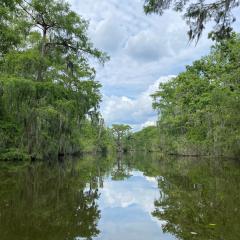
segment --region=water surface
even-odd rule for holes
[[[114,240],[177,240],[199,239],[204,240],[240,240],[240,165],[236,162],[224,159],[194,158],[178,158],[162,157],[155,155],[138,154],[133,156],[97,157],[86,156],[80,159],[70,159],[60,163],[36,163],[28,164],[0,163],[0,240],[55,240],[81,240],[85,239]]]

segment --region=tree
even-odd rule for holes
[[[37,0],[25,1],[17,1],[15,6],[14,13],[8,15],[8,19],[13,14],[19,19],[14,21],[16,25],[23,29],[22,33],[26,39],[21,47],[26,51],[16,51],[12,57],[17,58],[21,56],[21,60],[27,57],[29,58],[31,53],[32,68],[31,68],[25,64],[29,65],[29,61],[21,61],[23,67],[28,67],[32,76],[39,81],[50,79],[60,81],[67,81],[65,77],[72,78],[71,83],[76,85],[76,81],[80,78],[89,77],[94,78],[95,73],[94,69],[89,67],[88,62],[89,56],[99,59],[101,63],[108,59],[106,54],[93,47],[92,44],[87,36],[88,23],[73,11],[70,9],[70,5],[63,1],[53,0],[55,1],[45,0],[41,1]],[[14,72],[19,75],[19,71],[15,67]]]
[[[240,131],[239,124],[240,119],[238,114],[240,107],[239,93],[240,94],[239,82],[240,66],[239,68],[240,48],[240,38],[238,34],[233,34],[230,39],[219,42],[214,45],[210,54],[195,62],[190,66],[186,66],[186,71],[181,73],[176,77],[165,83],[161,83],[157,92],[153,96],[154,102],[152,106],[160,112],[158,124],[162,147],[165,151],[176,154],[197,155],[224,155],[239,158],[239,151],[240,147],[239,142]]]
[[[98,109],[101,98],[99,90],[101,86],[99,82],[95,81],[95,69],[90,66],[89,60],[93,58],[103,63],[108,59],[107,55],[94,47],[87,35],[88,22],[76,13],[70,9],[70,5],[63,0],[16,0],[8,1],[4,0],[0,8],[1,13],[0,18],[0,29],[3,33],[0,37],[0,113],[0,136],[4,136],[0,140],[0,152],[8,153],[5,157],[14,149],[20,150],[34,158],[54,158],[58,155],[63,155],[81,151],[82,146],[81,141],[85,121],[96,126],[87,115],[99,115]]]
[[[113,134],[115,137],[116,142],[117,146],[117,150],[120,152],[124,151],[123,150],[123,138],[127,136],[128,135],[130,130],[131,130],[131,127],[129,125],[119,124],[113,124],[112,126],[112,130]]]
[[[150,126],[143,128],[141,131],[134,133],[132,137],[133,139],[133,148],[138,151],[149,151],[147,152],[158,151],[159,149],[159,141],[158,128],[155,126]]]
[[[213,38],[222,39],[226,37],[229,37],[232,30],[231,24],[236,21],[236,19],[232,12],[233,9],[239,7],[239,0],[216,0],[212,2],[201,0],[197,0],[193,2],[182,0],[145,0],[144,9],[146,14],[156,13],[161,15],[168,9],[173,9],[174,11],[181,12],[185,11],[183,16],[186,22],[189,27],[188,35],[190,40],[194,40],[198,41],[205,27],[207,22],[215,22],[213,29],[209,36]]]
[[[2,0],[0,7],[0,35],[0,57],[1,59],[2,55],[9,51],[9,49],[16,47],[16,45],[20,43],[20,38],[19,33],[20,35],[20,30],[18,26],[15,23],[14,15],[16,12],[15,4],[16,4],[15,0]]]

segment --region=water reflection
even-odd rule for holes
[[[208,159],[198,160],[200,159],[181,159],[183,160],[163,161],[161,174],[165,178],[159,178],[158,183],[159,188],[163,194],[160,197],[155,203],[155,209],[152,216],[167,222],[163,226],[164,232],[169,232],[173,234],[179,239],[204,239],[235,240],[240,239],[240,177],[239,164],[233,162],[221,160],[216,161]]]
[[[119,152],[116,157],[116,160],[115,165],[112,170],[111,177],[112,175],[112,180],[123,180],[129,178],[131,176],[130,169],[130,162],[126,160],[128,160],[129,159],[124,157],[123,153]]]
[[[150,240],[165,239],[174,239],[168,234],[164,234],[161,228],[161,222],[154,218],[151,213],[154,209],[154,200],[159,197],[157,182],[155,178],[147,177],[138,171],[132,170],[129,178],[124,181],[114,181],[110,178],[105,180],[105,187],[101,191],[101,196],[99,204],[102,213],[99,225],[100,230],[101,228],[101,233],[97,239],[111,239],[120,240],[124,239],[139,240],[152,239]]]
[[[240,165],[231,161],[208,159],[183,159],[165,158],[154,155],[141,155],[132,156],[98,157],[84,157],[83,159],[71,160],[49,166],[44,163],[37,163],[26,165],[16,165],[9,163],[0,163],[0,234],[2,240],[10,240],[14,239],[25,240],[30,239],[43,240],[54,239],[75,240],[96,239],[102,240],[115,239],[135,240],[156,239],[173,240],[177,239],[186,240],[190,239],[235,240],[240,239]]]
[[[91,239],[99,234],[99,230],[97,226],[100,216],[100,212],[98,208],[97,200],[99,197],[98,188],[96,181],[101,182],[98,175],[93,175],[87,165],[82,162],[79,166],[69,161],[67,165],[59,165],[49,166],[43,163],[30,165],[24,168],[1,170],[0,209],[0,225],[1,239],[5,240],[16,239],[75,239],[77,236],[85,239]],[[90,187],[86,189],[87,182]]]

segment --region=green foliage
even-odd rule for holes
[[[104,63],[108,58],[106,54],[93,47],[87,35],[88,23],[73,11],[70,8],[69,4],[63,1],[55,0],[45,0],[43,1],[37,0],[17,1],[13,10],[9,6],[3,7],[6,13],[6,17],[1,22],[5,24],[8,32],[15,36],[16,32],[13,25],[19,30],[18,38],[20,41],[16,48],[13,48],[11,52],[2,51],[2,55],[7,54],[2,61],[2,71],[19,76],[35,79],[40,81],[47,80],[60,82],[74,86],[78,84],[79,78],[85,79],[94,78],[95,74],[95,70],[89,66],[88,61],[89,57],[97,58],[100,62]],[[9,39],[2,40],[3,44],[13,45]],[[2,47],[0,50],[8,49],[8,47]]]
[[[86,120],[82,122],[81,126],[81,134],[78,138],[79,142],[79,145],[84,152],[92,153],[93,152],[95,153],[100,152],[105,153],[112,152],[112,151],[114,147],[114,140],[112,136],[111,130],[105,127],[101,122],[101,120],[99,124],[92,124],[90,120]]]
[[[188,35],[190,40],[194,40],[198,41],[205,27],[206,23],[213,21],[215,22],[215,27],[214,25],[212,32],[208,35],[214,39],[221,39],[230,37],[230,34],[232,30],[231,24],[236,21],[236,19],[232,12],[233,9],[239,7],[239,1],[233,0],[225,0],[215,1],[217,0],[211,2],[199,0],[192,2],[184,0],[149,0],[145,0],[144,9],[146,14],[155,13],[162,15],[167,9],[173,9],[174,11],[181,12],[185,11],[184,18],[186,22],[189,27]]]
[[[132,145],[134,150],[141,151],[150,151],[148,152],[160,150],[159,147],[159,140],[158,131],[157,127],[153,126],[149,126],[144,128],[140,131],[133,134],[132,137]]]
[[[15,148],[27,153],[33,158],[41,159],[45,158],[54,159],[59,155],[70,154],[93,148],[93,144],[97,150],[98,145],[105,133],[104,125],[100,123],[98,109],[101,98],[99,89],[101,85],[94,80],[95,70],[88,64],[89,58],[96,58],[103,64],[108,58],[106,54],[93,47],[87,35],[88,23],[73,11],[68,3],[58,0],[43,0],[16,1],[4,1],[0,9],[2,13],[0,20],[2,29],[0,51],[0,128],[0,151]],[[87,131],[92,147],[81,144]],[[90,115],[96,115],[95,119],[87,120]],[[9,36],[15,37],[10,41]],[[101,147],[105,147],[103,140]],[[92,132],[86,129],[91,128]],[[87,125],[82,124],[87,122]]]
[[[16,10],[15,7],[15,0],[3,0],[1,1],[0,10],[0,38],[0,59],[2,56],[2,54],[6,53],[11,49],[20,43],[19,28],[14,18],[14,14]]]
[[[116,144],[117,146],[117,150],[118,152],[122,152],[124,150],[124,146],[123,145],[124,141],[130,137],[130,133],[131,127],[129,125],[119,124],[113,124],[112,127],[112,132],[115,139]]]
[[[221,41],[212,48],[211,54],[193,63],[193,66],[187,66],[186,71],[168,82],[160,84],[159,90],[153,96],[154,100],[153,107],[160,112],[158,125],[160,134],[162,148],[169,152],[192,155],[204,154],[223,155],[239,157],[240,143],[240,127],[239,129],[240,121],[239,113],[240,105],[240,97],[239,79],[240,69],[239,65],[240,53],[240,37],[234,33],[230,40]]]
[[[29,155],[25,152],[22,152],[24,151],[17,149],[13,149],[11,148],[6,151],[7,152],[2,152],[0,155],[0,160],[7,161],[29,161],[30,159]]]

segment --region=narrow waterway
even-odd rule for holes
[[[181,158],[165,157],[147,154],[100,157],[87,156],[77,159],[70,159],[60,163],[33,163],[29,164],[0,162],[0,240],[79,240],[88,239],[111,240],[173,240],[177,239],[184,240],[196,239],[207,240],[240,240],[240,165],[236,162],[227,159],[193,158]]]

